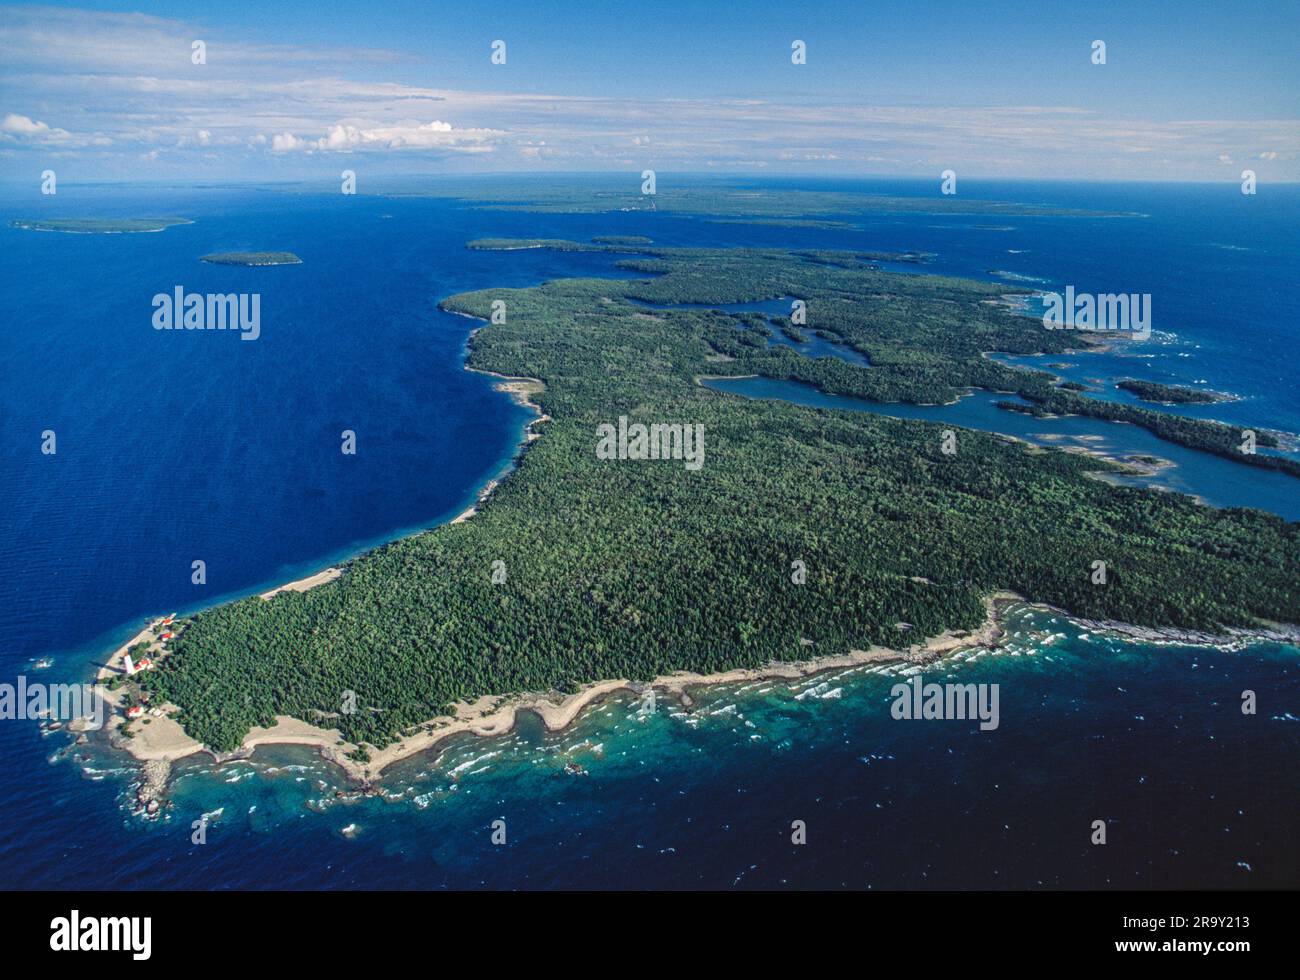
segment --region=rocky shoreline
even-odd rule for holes
[[[1211,646],[1222,649],[1239,649],[1252,641],[1262,641],[1300,645],[1300,626],[1281,623],[1252,628],[1227,628],[1224,634],[1171,627],[1146,627],[1110,620],[1092,620],[1076,617],[1063,610],[1053,609],[1080,626],[1093,631],[1118,635],[1131,640],[1156,645],[1186,645]]]

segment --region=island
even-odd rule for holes
[[[80,218],[76,219],[15,219],[10,222],[11,227],[25,230],[46,231],[80,234],[107,234],[160,232],[177,225],[192,224],[192,220],[179,218]]]
[[[945,453],[943,424],[735,397],[700,384],[706,376],[763,374],[884,401],[937,402],[975,385],[1044,399],[1093,400],[1054,388],[1052,375],[1000,366],[982,353],[1059,354],[1079,343],[993,302],[1007,287],[973,280],[884,272],[849,256],[833,264],[780,250],[641,247],[619,266],[644,278],[557,280],[526,289],[491,288],[444,298],[441,308],[485,321],[469,339],[468,368],[498,377],[540,414],[512,470],[460,521],[400,539],[354,559],[316,587],[248,597],[195,614],[151,653],[151,669],[134,675],[124,696],[160,712],[147,737],[171,724],[179,741],[146,749],[143,732],[125,743],[146,758],[235,750],[269,740],[314,742],[361,779],[457,731],[508,731],[517,709],[532,707],[554,728],[594,699],[619,688],[679,690],[686,684],[935,654],[995,636],[997,603],[1011,594],[1092,620],[1218,636],[1294,622],[1300,605],[1300,526],[1256,509],[1211,509],[1191,499],[1091,478],[1118,468],[1102,459],[962,429],[957,453]],[[793,297],[806,301],[809,327],[869,356],[870,366],[805,356],[759,337],[754,320],[708,307]],[[598,434],[621,421],[699,426],[705,454],[695,469],[673,459],[602,459]],[[509,304],[506,322],[486,323],[497,300]]]
[[[1117,382],[1117,387],[1130,392],[1145,401],[1167,404],[1209,404],[1228,400],[1228,396],[1215,392],[1179,386],[1167,385],[1155,382],[1130,379],[1125,379]]]
[[[267,266],[301,264],[302,260],[296,255],[290,252],[280,251],[267,251],[265,252],[237,252],[208,254],[200,257],[200,261],[215,264],[245,266]]]
[[[486,238],[472,240],[466,243],[466,248],[472,250],[499,251],[508,251],[538,249],[548,249],[560,251],[597,251],[610,250],[606,244],[592,244],[576,242],[560,239],[507,239]]]

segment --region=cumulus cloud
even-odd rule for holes
[[[47,134],[51,132],[50,126],[42,122],[37,122],[26,116],[11,113],[6,115],[0,125],[0,130],[13,134],[26,135]],[[65,131],[59,130],[55,132],[63,133]]]
[[[78,136],[62,128],[53,127],[42,121],[34,120],[28,116],[16,113],[7,113],[0,122],[0,141],[33,147],[52,148],[69,148],[103,146],[110,146],[111,140],[100,135]]]
[[[273,152],[288,152],[300,149],[306,149],[307,145],[304,141],[298,138],[291,133],[286,132],[281,134],[277,134],[272,137],[271,146]],[[258,137],[265,142],[264,137]]]

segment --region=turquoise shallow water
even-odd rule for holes
[[[1214,417],[1300,430],[1293,365],[1297,197],[1247,215],[1216,189],[993,184],[971,194],[1150,213],[1140,224],[1040,219],[988,223],[928,216],[858,216],[858,232],[727,225],[665,215],[526,215],[474,211],[453,202],[357,198],[343,214],[333,196],[240,189],[59,189],[63,214],[184,214],[196,223],[144,236],[66,236],[5,229],[0,298],[17,314],[2,335],[0,534],[0,667],[11,680],[39,656],[54,656],[51,679],[80,679],[147,614],[192,608],[310,572],[362,548],[456,514],[511,458],[525,414],[461,366],[469,321],[437,312],[436,300],[457,291],[574,275],[628,275],[603,254],[465,251],[471,237],[645,234],[664,244],[921,249],[937,256],[927,271],[982,276],[995,267],[1052,282],[1156,293],[1156,326],[1178,338],[1118,365],[1078,362],[1081,373],[1195,382],[1240,396]],[[614,696],[562,734],[546,735],[535,718],[501,740],[462,739],[395,772],[391,799],[348,799],[337,771],[303,748],[274,748],[222,767],[198,759],[181,765],[168,819],[145,825],[123,809],[132,771],[116,754],[94,751],[78,766],[31,723],[0,724],[0,885],[55,887],[725,887],[1272,886],[1300,881],[1289,825],[1298,805],[1295,648],[1261,645],[1238,651],[1161,648],[1074,635],[1066,624],[1028,614],[1012,651],[949,662],[932,669],[1002,686],[1002,726],[985,734],[959,722],[896,722],[887,714],[890,674],[861,669],[806,682],[708,690],[687,712],[667,701],[646,715],[631,696]],[[148,323],[150,295],[179,282],[191,289],[260,287],[265,293],[263,338],[250,345],[228,335],[165,339],[234,343],[159,348]],[[1255,471],[1191,453],[1161,479],[1224,503],[1244,500],[1295,517],[1295,490]],[[256,248],[290,248],[305,259],[300,267],[236,271],[196,263],[199,253]],[[338,431],[350,426],[362,437],[357,468],[339,469]],[[207,557],[212,586],[199,595],[188,581],[191,555]],[[60,430],[60,470],[36,451],[44,427]],[[205,846],[190,844],[191,821],[216,811]],[[3,218],[32,216],[36,201],[5,197]],[[1108,820],[1110,843],[1099,849],[1086,842],[1092,819]],[[1259,693],[1260,714],[1246,718],[1237,705],[1243,688]],[[977,427],[987,399],[977,393],[960,404]],[[790,844],[790,821],[807,821],[808,845]],[[489,825],[505,818],[509,842],[492,845]],[[920,185],[879,183],[881,193],[924,193]],[[1178,449],[1162,443],[1139,449],[1172,458]],[[1048,426],[988,407],[1002,421]],[[589,775],[565,775],[570,759]]]

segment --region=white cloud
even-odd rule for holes
[[[111,140],[99,135],[77,136],[62,128],[54,127],[21,114],[7,113],[0,123],[0,141],[33,147],[64,149],[84,147],[101,147],[110,145]]]
[[[0,152],[9,163],[27,152],[85,153],[98,170],[131,173],[130,163],[161,148],[165,165],[179,169],[201,160],[205,171],[264,173],[269,157],[287,174],[296,159],[332,153],[361,153],[443,161],[448,168],[473,169],[475,157],[491,156],[493,167],[589,169],[706,166],[744,169],[772,164],[801,171],[928,172],[951,166],[969,174],[1197,178],[1221,175],[1221,161],[1257,158],[1283,178],[1299,176],[1300,128],[1295,119],[1159,120],[1065,106],[875,105],[841,99],[653,99],[438,89],[401,81],[417,58],[391,52],[254,44],[178,20],[143,15],[9,7],[0,21],[0,91],[15,110],[0,121]],[[199,37],[207,42],[207,65],[190,63],[190,42]]]
[[[306,143],[290,133],[286,132],[274,136],[271,141],[273,152],[288,152],[306,148]],[[258,136],[264,142],[265,136]]]
[[[490,140],[507,135],[504,131],[484,129],[457,130],[450,124],[437,119],[427,123],[404,121],[387,125],[360,126],[346,123],[338,123],[329,127],[325,136],[315,139],[302,139],[288,132],[275,136],[272,142],[273,152],[308,151],[326,151],[343,152],[377,150],[440,150],[475,153],[491,151]]]
[[[51,132],[50,127],[42,122],[37,122],[25,116],[11,113],[6,115],[0,125],[0,129],[7,133],[26,135],[47,134]]]

